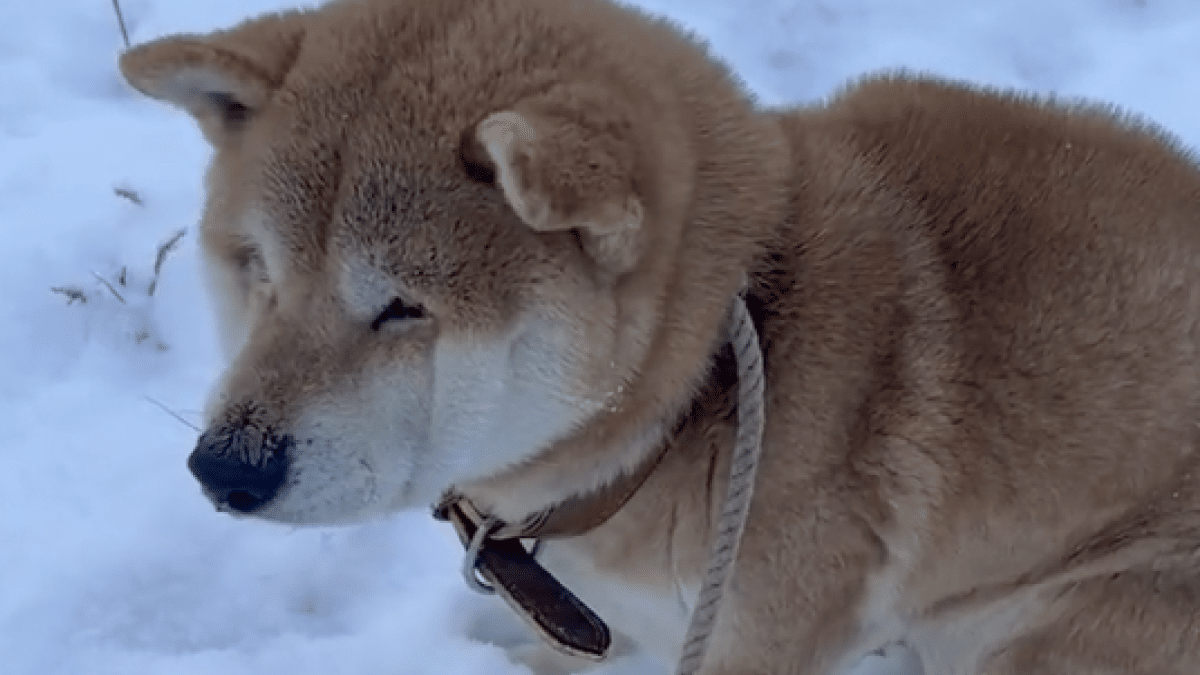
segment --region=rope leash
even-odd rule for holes
[[[731,465],[730,479],[711,552],[707,571],[690,622],[675,675],[696,675],[701,667],[709,638],[714,628],[721,598],[733,567],[746,523],[761,451],[761,444],[764,427],[764,381],[762,355],[757,333],[742,296],[737,296],[732,304],[729,338],[734,350],[738,371],[738,422],[735,452]]]

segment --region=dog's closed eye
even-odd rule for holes
[[[427,318],[427,312],[421,305],[407,302],[398,297],[393,299],[390,303],[371,323],[371,329],[377,332],[384,323],[395,321],[402,321]]]

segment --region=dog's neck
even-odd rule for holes
[[[736,367],[729,342],[722,342],[714,352],[706,377],[684,404],[677,407],[667,419],[652,423],[639,432],[629,434],[635,441],[629,451],[635,459],[611,472],[593,487],[547,502],[522,500],[519,510],[513,509],[512,500],[497,501],[489,491],[480,491],[473,485],[450,488],[434,508],[435,513],[445,513],[448,506],[461,503],[467,515],[480,523],[490,519],[497,523],[492,538],[553,539],[581,536],[601,526],[626,505],[678,444],[681,433],[687,426],[703,424],[708,417],[732,418],[735,403],[727,395],[737,382]]]
[[[734,419],[736,404],[730,393],[737,387],[737,368],[730,343],[722,339],[714,349],[704,376],[691,394],[667,416],[627,435],[632,441],[628,454],[634,459],[596,478],[602,479],[592,487],[547,502],[525,498],[520,500],[496,500],[493,488],[479,490],[477,484],[450,488],[434,511],[441,512],[450,502],[459,502],[481,522],[491,517],[501,523],[493,536],[497,538],[552,539],[581,536],[601,526],[627,504],[672,451],[678,451],[685,429],[719,419],[728,421]],[[763,311],[757,299],[747,296],[746,301],[755,324],[761,328]]]
[[[477,507],[469,496],[454,490],[448,491],[434,508],[433,517],[452,523],[467,551],[462,569],[467,585],[483,593],[497,593],[556,650],[592,660],[604,660],[611,645],[611,635],[604,621],[540,565],[536,558],[536,542],[531,552],[522,541],[568,538],[582,536],[601,526],[625,506],[660,465],[672,446],[671,438],[665,438],[631,470],[625,471],[598,487],[535,511],[520,520],[506,522]],[[680,430],[678,423],[671,437]]]
[[[468,498],[480,511],[509,523],[518,523],[569,503],[576,504],[570,510],[575,512],[617,510],[639,487],[645,476],[635,481],[627,480],[655,467],[664,453],[668,453],[682,421],[694,410],[694,397],[704,386],[701,377],[701,386],[680,394],[678,399],[619,413],[606,413],[607,418],[598,423],[599,431],[590,430],[561,440],[536,458],[499,474],[453,486],[451,490]],[[624,494],[624,498],[614,501],[614,494]],[[617,508],[603,507],[615,502]],[[583,520],[596,520],[589,516]]]
[[[747,385],[742,381],[744,356],[736,350],[754,351],[754,366],[745,374],[757,389],[748,408],[759,413],[750,423],[739,419],[737,455],[743,454],[742,424],[753,430],[753,459],[749,469],[738,469],[752,480],[761,441],[762,380],[761,357],[752,318],[740,299],[734,311],[738,346],[726,342],[716,353],[706,381],[695,393],[689,407],[678,411],[675,427],[655,451],[645,456],[634,468],[595,489],[551,505],[514,522],[506,522],[476,507],[469,497],[451,490],[434,510],[434,517],[451,522],[467,550],[462,570],[468,585],[484,593],[497,593],[556,649],[585,658],[604,659],[611,644],[611,636],[603,620],[539,565],[534,554],[520,541],[580,537],[603,525],[632,499],[681,439],[681,431],[690,424],[704,424],[711,416],[727,417],[738,407],[728,394]],[[699,625],[699,637],[688,640],[699,645],[695,658],[701,658],[710,625],[693,616],[690,637]],[[723,519],[720,530],[734,532],[732,541],[717,541],[721,550],[738,542],[745,516],[736,516],[741,524],[731,529]],[[749,495],[749,484],[735,487],[731,482],[721,518],[739,495]],[[705,590],[720,593],[724,576],[714,581],[705,578]],[[748,497],[736,507],[743,512],[748,506]]]

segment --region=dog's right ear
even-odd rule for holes
[[[125,52],[120,59],[120,71],[134,88],[151,97],[180,107],[195,116],[208,140],[214,144],[241,128],[268,99],[281,83],[295,59],[304,31],[304,16],[300,11],[267,16],[244,23],[228,31],[220,31],[207,35],[183,35],[171,36],[137,46]]]

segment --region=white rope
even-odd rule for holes
[[[757,333],[743,299],[737,295],[732,305],[729,329],[738,369],[737,434],[728,487],[709,559],[709,565],[693,612],[675,675],[695,675],[700,669],[709,638],[714,627],[723,591],[732,570],[746,523],[760,455],[764,423],[764,382],[762,356]]]

